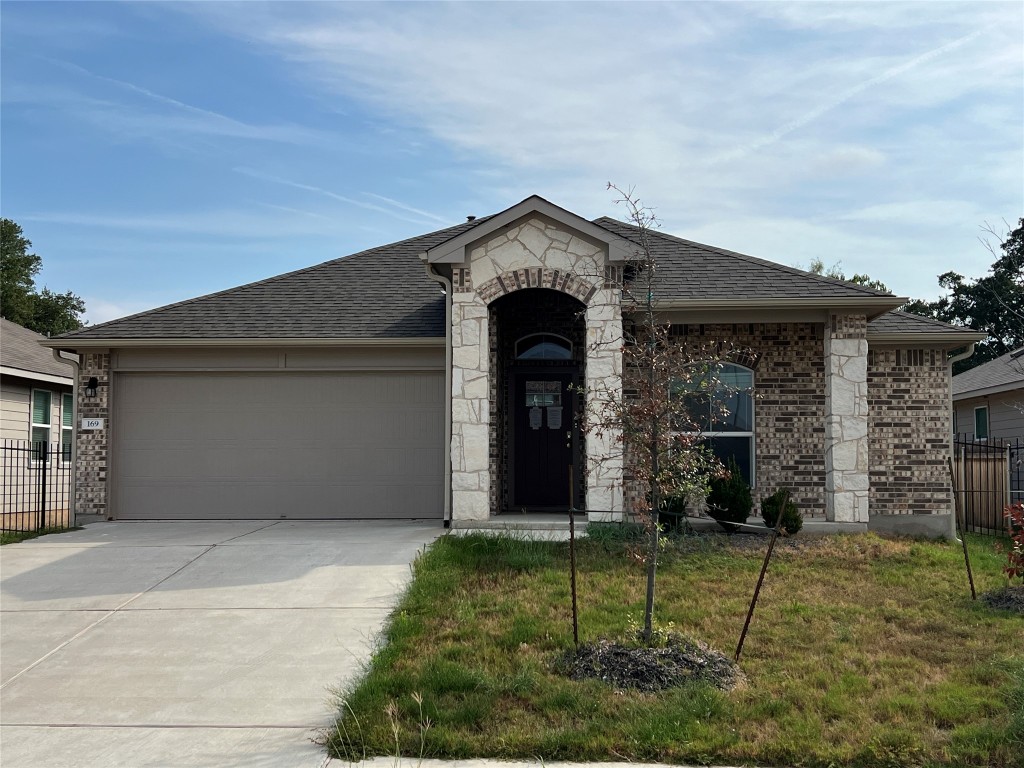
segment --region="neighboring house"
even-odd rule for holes
[[[458,527],[508,512],[565,511],[570,497],[594,519],[619,519],[626,504],[614,436],[579,435],[571,411],[595,385],[621,387],[622,277],[635,249],[636,229],[612,219],[588,220],[534,196],[498,214],[269,279],[84,329],[46,343],[81,355],[81,416],[104,420],[104,428],[79,433],[78,510],[120,519],[191,518],[442,518]],[[659,260],[658,306],[680,339],[733,341],[755,353],[726,372],[739,384],[752,385],[756,398],[736,398],[727,433],[708,433],[718,453],[737,456],[758,497],[786,485],[806,515],[862,529],[867,524],[928,522],[935,531],[949,531],[951,499],[945,464],[950,452],[950,354],[984,335],[894,311],[905,299],[732,252],[654,232],[651,244]],[[93,376],[100,386],[91,397],[83,386]]]
[[[996,438],[1024,440],[1024,347],[1016,350],[953,377],[954,429],[956,433],[970,435],[978,440]]]
[[[71,365],[56,361],[51,350],[39,345],[46,337],[0,317],[0,439],[62,444],[69,455],[74,433],[73,369]]]

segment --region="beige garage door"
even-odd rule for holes
[[[113,511],[119,519],[238,519],[441,518],[443,506],[443,375],[439,373],[331,373],[233,374],[119,374],[115,379],[113,427]]]

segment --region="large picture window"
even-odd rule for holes
[[[690,382],[679,386],[676,392],[684,397],[688,425],[683,428],[697,430],[716,456],[726,465],[730,458],[735,460],[745,480],[753,487],[755,483],[754,460],[754,413],[752,392],[754,383],[753,371],[742,366],[729,363],[721,366],[715,378],[715,384],[709,387],[705,382]]]

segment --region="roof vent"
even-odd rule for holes
[[[469,215],[465,218],[467,222],[474,222],[477,217],[474,215]]]

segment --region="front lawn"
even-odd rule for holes
[[[975,765],[1008,768],[1024,764],[1024,617],[971,602],[959,545],[857,535],[787,540],[774,557],[740,663],[748,682],[727,694],[698,683],[656,694],[618,691],[598,681],[571,681],[551,671],[554,659],[572,645],[567,545],[474,536],[441,538],[416,562],[414,579],[363,679],[346,697],[328,744],[333,756],[350,759],[382,754],[454,758],[473,757],[829,766]],[[732,656],[761,561],[765,540],[736,537],[739,547],[722,537],[690,537],[670,542],[658,573],[657,619]],[[625,635],[642,616],[644,575],[621,541],[582,541],[578,551],[581,641]],[[981,592],[1006,584],[991,538],[970,538],[976,581]]]

